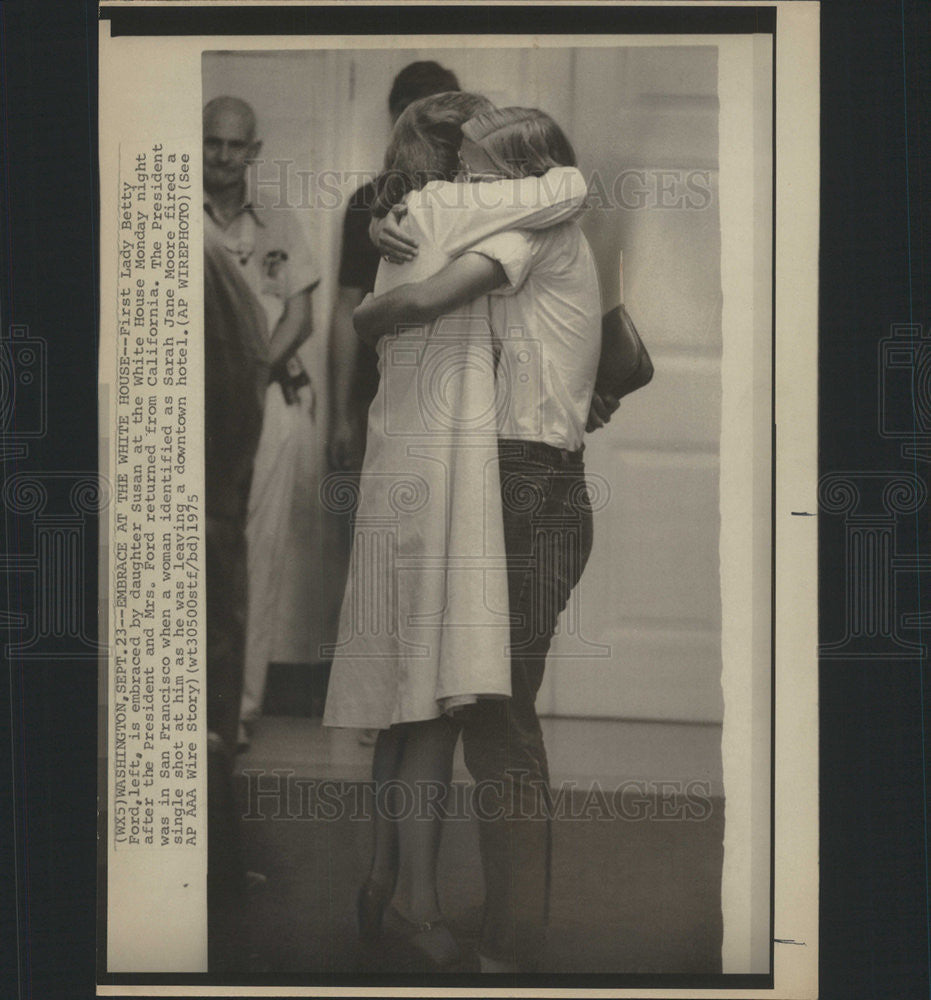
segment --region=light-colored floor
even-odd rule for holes
[[[553,784],[573,782],[579,785],[596,781],[604,788],[624,782],[708,782],[711,796],[722,795],[720,744],[721,730],[719,726],[621,720],[544,718],[542,722]],[[369,779],[372,747],[360,744],[357,730],[335,730],[322,727],[319,719],[271,716],[258,719],[249,749],[236,760],[239,768],[281,769],[294,771],[295,776],[351,780]],[[468,780],[459,745],[457,749],[453,780]]]

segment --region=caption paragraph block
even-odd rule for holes
[[[190,153],[154,143],[140,149],[120,150],[115,418],[115,484],[111,544],[111,602],[112,654],[110,680],[113,847],[196,847],[204,834],[198,797],[204,693],[202,521],[203,499],[188,483],[189,427],[200,415],[192,411],[188,380],[191,348],[190,241],[192,194]]]

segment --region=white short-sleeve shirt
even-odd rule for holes
[[[539,441],[574,451],[582,446],[600,354],[601,340],[601,298],[594,259],[587,240],[576,223],[570,221],[539,232],[513,231],[497,235],[468,248],[499,261],[509,282],[491,296],[490,322],[501,347],[496,378],[507,383],[507,401],[499,410],[499,433],[500,437]]]
[[[222,245],[238,266],[239,272],[264,307],[268,320],[268,331],[272,333],[284,310],[285,301],[297,293],[315,288],[319,281],[319,274],[301,225],[293,209],[266,207],[247,201],[225,229],[218,224],[205,197],[205,239]]]
[[[497,369],[498,381],[506,380],[506,404],[499,409],[499,436],[535,440],[576,451],[582,444],[600,351],[601,301],[595,265],[588,243],[574,220],[583,209],[588,190],[583,176],[575,167],[556,167],[540,177],[473,183],[434,182],[408,195],[405,227],[422,243],[418,257],[403,265],[383,265],[379,267],[376,296],[400,284],[429,278],[454,256],[474,250],[501,262],[509,283],[487,299],[470,304],[469,313],[490,311],[490,323],[502,346]]]

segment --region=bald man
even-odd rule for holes
[[[300,224],[291,208],[260,205],[248,196],[247,166],[258,157],[262,145],[256,135],[256,117],[250,105],[237,97],[223,96],[212,99],[203,110],[203,174],[205,217],[205,239],[221,244],[238,263],[242,276],[269,314],[269,360],[275,377],[279,377],[291,397],[288,375],[301,382],[306,381],[297,365],[287,366],[296,349],[312,332],[311,292],[319,280]]]
[[[265,205],[249,197],[248,166],[261,152],[254,112],[248,103],[236,97],[220,96],[205,105],[203,123],[203,172],[206,246],[216,249],[241,278],[264,312],[266,320],[263,338],[267,348],[271,382],[265,398],[261,439],[250,457],[254,459],[245,530],[248,541],[248,604],[243,627],[238,685],[223,693],[223,739],[232,746],[244,746],[248,740],[248,725],[261,711],[268,665],[280,634],[288,628],[280,618],[287,605],[285,590],[291,578],[282,571],[292,530],[290,519],[298,472],[313,446],[313,391],[308,377],[295,352],[312,331],[311,293],[319,279],[296,211],[277,204],[277,191]],[[227,488],[215,477],[218,491]]]

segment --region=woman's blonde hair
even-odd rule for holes
[[[554,120],[544,112],[537,109],[510,107],[501,109],[492,108],[478,113],[462,126],[462,134],[483,149],[501,173],[508,177],[541,176],[554,166],[577,166],[576,155],[569,140]]]
[[[386,216],[392,207],[401,202],[407,193],[435,180],[453,180],[459,168],[458,156],[462,137],[461,126],[474,115],[493,110],[491,102],[479,95],[467,92],[447,92],[422,98],[408,105],[395,124],[385,159],[384,172],[376,179],[376,192],[372,212],[378,218]]]

